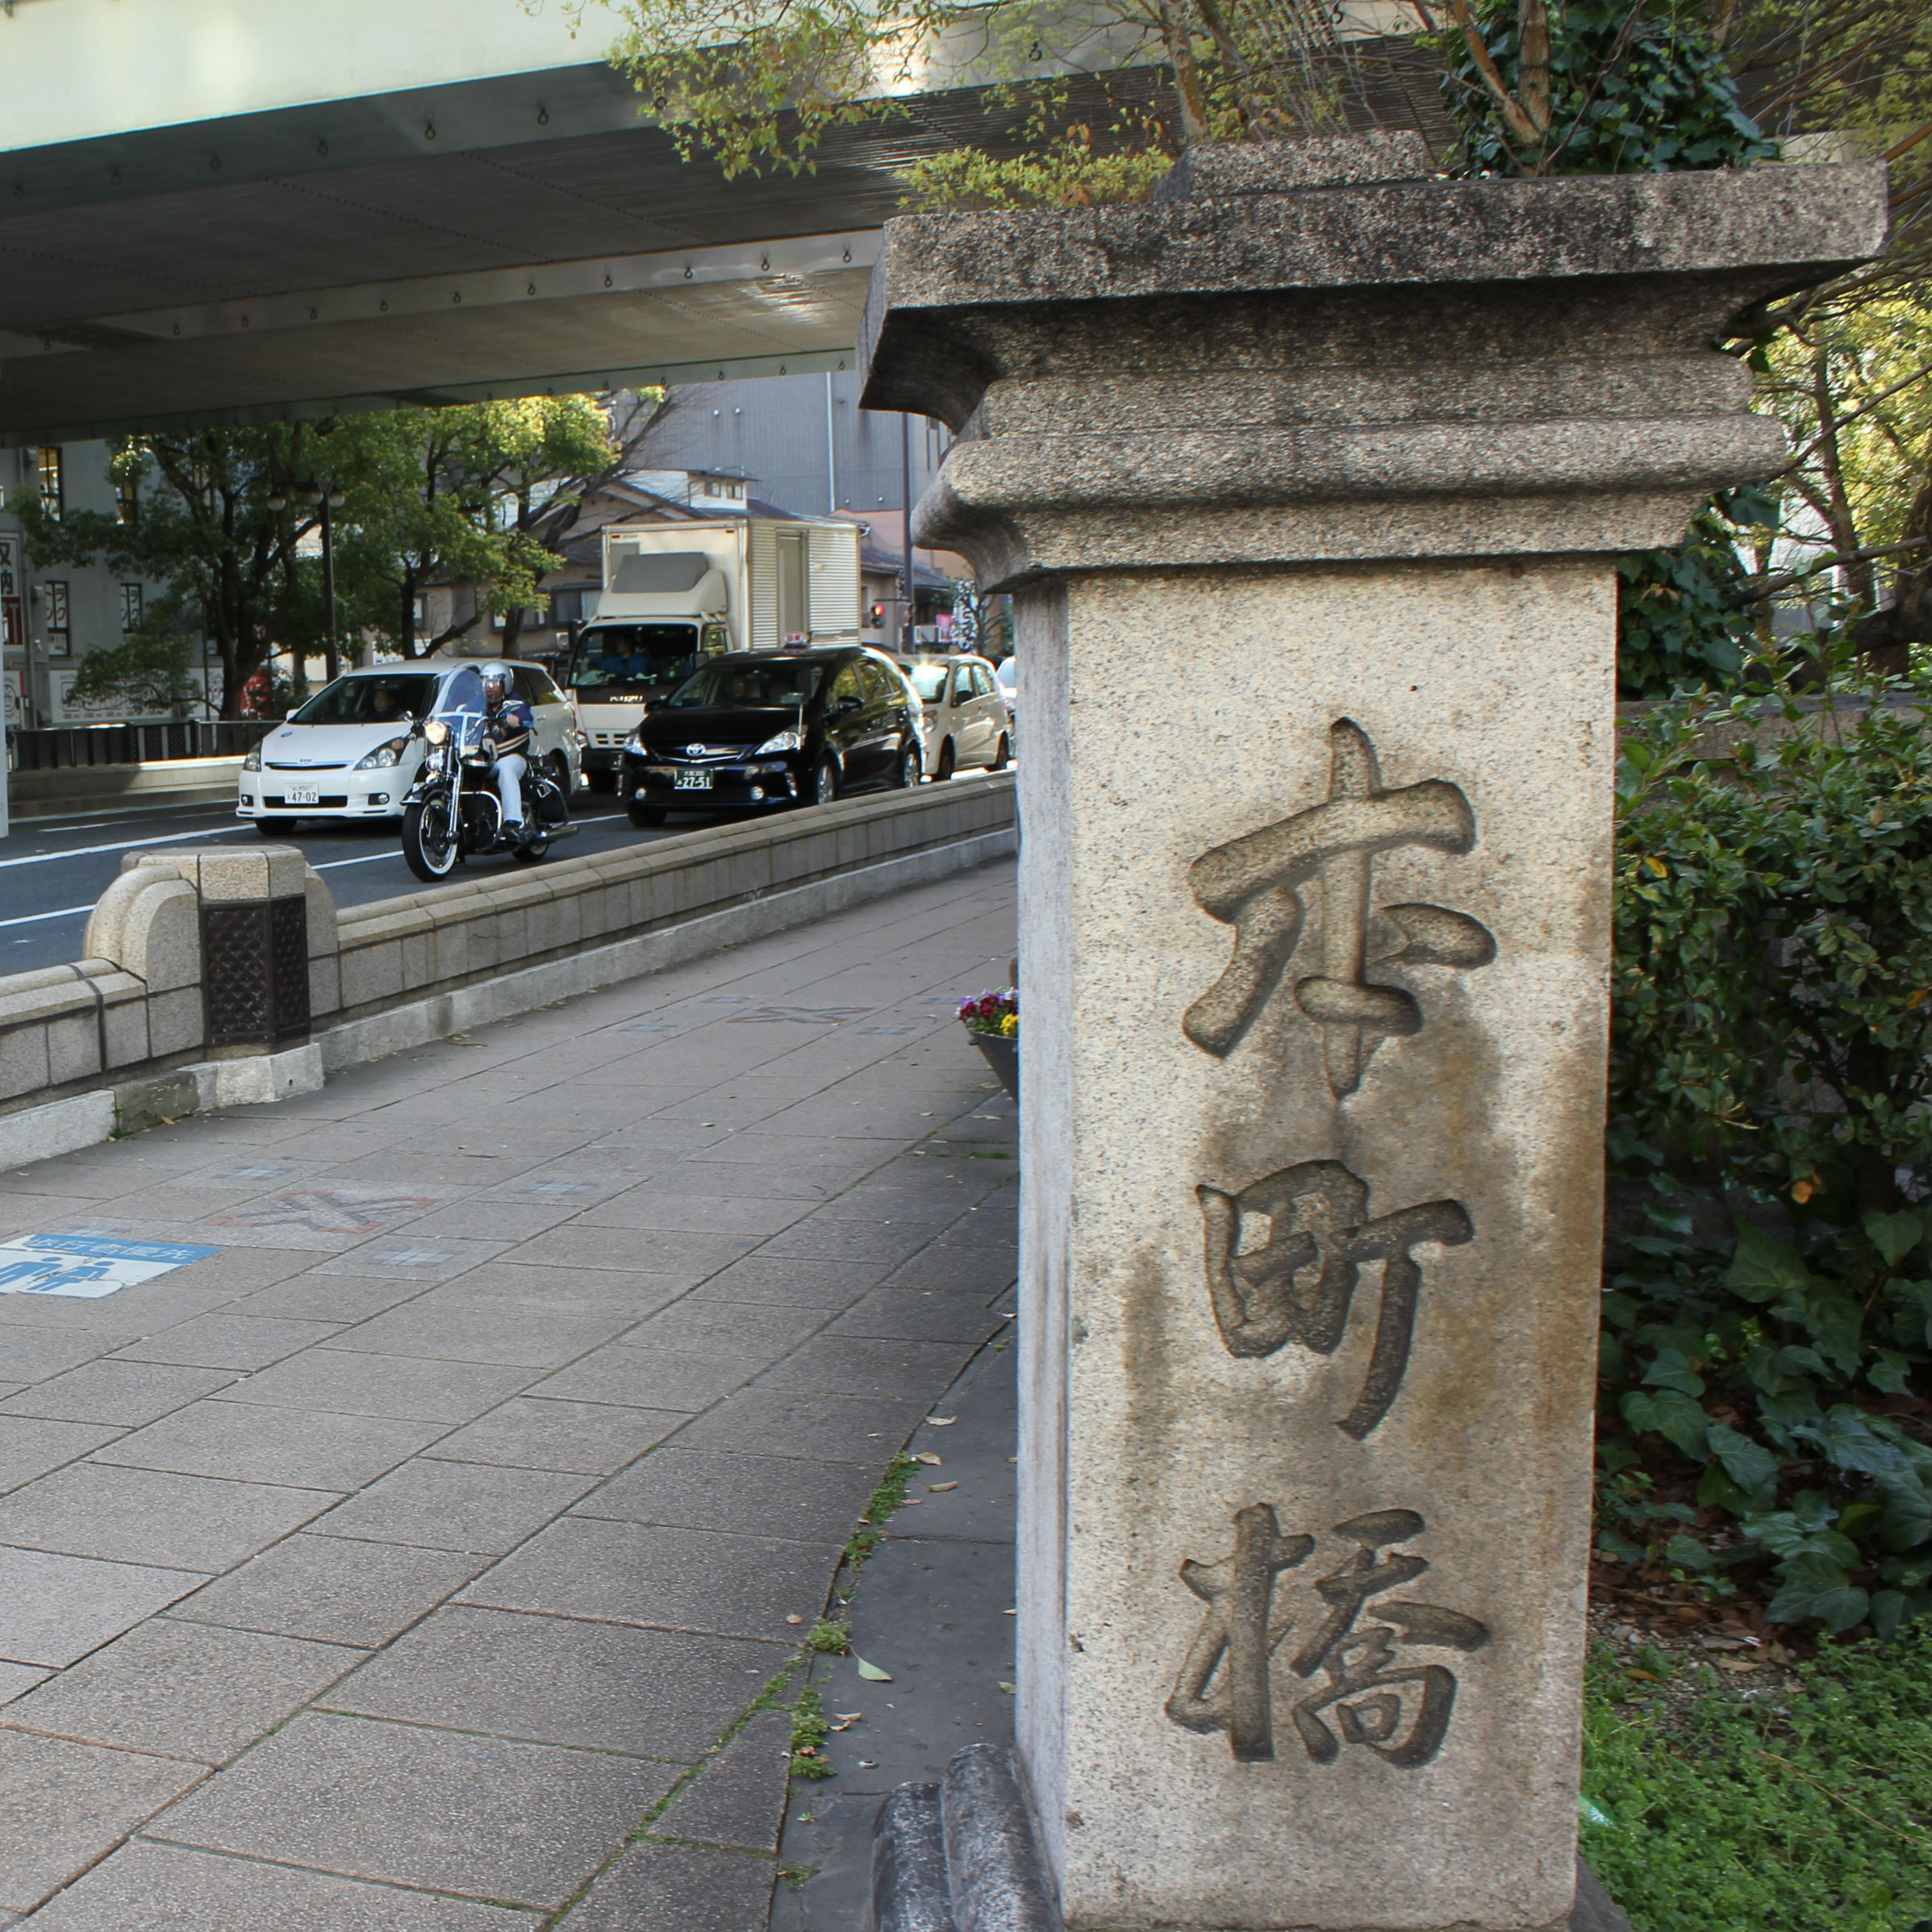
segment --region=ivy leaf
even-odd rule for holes
[[[1907,1470],[1909,1467],[1901,1451],[1875,1434],[1856,1410],[1842,1404],[1834,1408],[1819,1425],[1810,1425],[1800,1433],[1817,1443],[1834,1467],[1856,1473],[1880,1476]]]
[[[1740,1229],[1738,1246],[1725,1284],[1747,1300],[1763,1304],[1782,1297],[1799,1298],[1813,1285],[1813,1278],[1796,1250],[1747,1222]]]
[[[1908,1209],[1892,1213],[1867,1212],[1863,1220],[1864,1230],[1888,1266],[1895,1266],[1917,1246],[1924,1237],[1924,1225],[1921,1216]]]
[[[1851,1584],[1841,1566],[1820,1556],[1804,1555],[1787,1563],[1782,1573],[1781,1587],[1766,1610],[1768,1621],[1787,1623],[1816,1617],[1835,1634],[1850,1629],[1865,1618],[1870,1604],[1866,1591]]]
[[[1666,1563],[1702,1575],[1712,1575],[1718,1567],[1714,1554],[1705,1544],[1696,1539],[1680,1534],[1670,1538],[1663,1554]]]
[[[1674,1389],[1664,1389],[1653,1396],[1635,1390],[1625,1396],[1620,1408],[1625,1420],[1633,1429],[1659,1433],[1687,1454],[1700,1460],[1705,1456],[1709,1418],[1699,1404],[1688,1396]]]
[[[1880,1350],[1865,1369],[1866,1378],[1872,1387],[1884,1392],[1902,1395],[1909,1393],[1909,1365],[1905,1358],[1895,1351]]]
[[[1895,1589],[1881,1589],[1871,1594],[1870,1615],[1875,1633],[1880,1641],[1889,1642],[1897,1635],[1907,1604],[1907,1599],[1904,1592]]]
[[[1726,1475],[1746,1495],[1762,1497],[1762,1504],[1768,1504],[1775,1491],[1778,1472],[1778,1462],[1768,1450],[1725,1424],[1713,1423],[1707,1432],[1709,1450],[1722,1467]]]
[[[1689,1358],[1680,1349],[1668,1346],[1659,1348],[1642,1379],[1646,1385],[1674,1390],[1692,1398],[1705,1393],[1705,1383],[1693,1370]]]
[[[1932,1542],[1932,1501],[1917,1474],[1908,1470],[1880,1476],[1876,1486],[1882,1502],[1878,1519],[1878,1533],[1888,1549],[1901,1555]]]

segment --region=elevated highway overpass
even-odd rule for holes
[[[972,87],[908,98],[905,116],[840,131],[813,175],[726,180],[711,164],[684,162],[603,53],[617,23],[593,5],[578,31],[555,0],[6,0],[0,11],[0,444],[69,440],[149,428],[578,389],[835,369],[848,365],[879,225],[896,204],[892,169],[983,125]]]

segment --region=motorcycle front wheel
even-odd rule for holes
[[[437,794],[407,807],[403,819],[402,842],[403,854],[411,872],[419,879],[432,883],[447,878],[454,869],[460,854],[460,841],[453,824],[450,802],[445,795]]]

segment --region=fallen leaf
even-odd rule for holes
[[[1017,1613],[1016,1607],[1003,1611],[1002,1614],[1011,1617],[1016,1617]]]
[[[922,1506],[924,1499],[915,1497],[907,1497],[901,1507]]]
[[[801,1615],[795,1614],[788,1614],[785,1620],[788,1625],[802,1625],[803,1620]]]
[[[859,1677],[868,1681],[887,1683],[895,1681],[891,1675],[853,1652]]]
[[[928,1425],[934,1427],[945,1427],[953,1425],[958,1419],[955,1417],[940,1417],[936,1416],[929,1416],[927,1419]]]
[[[1002,1692],[1011,1695],[1016,1694],[1016,1686],[1012,1683],[1001,1680],[999,1684],[999,1688]]]
[[[859,1760],[858,1768],[877,1768],[877,1761]]]
[[[844,1722],[849,1723],[860,1721],[862,1717],[862,1713],[856,1711],[850,1713],[833,1713],[834,1717]]]
[[[955,1489],[958,1487],[958,1483],[955,1480],[928,1485],[929,1492],[936,1493],[947,1492]]]
[[[933,1467],[941,1467],[943,1459],[938,1454],[930,1452],[920,1452],[916,1455],[914,1459],[920,1463]]]

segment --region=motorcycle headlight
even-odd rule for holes
[[[775,734],[757,747],[752,755],[758,757],[799,750],[802,748],[803,740],[799,730],[788,728]]]
[[[447,742],[450,735],[449,725],[444,720],[432,719],[427,723],[424,728],[425,740],[428,744],[439,746]]]
[[[362,770],[392,767],[397,765],[408,742],[407,736],[398,736],[385,742],[369,753],[357,762],[355,770]]]
[[[244,772],[259,772],[261,769],[261,756],[260,746],[257,745],[250,749],[244,757],[241,768]]]

